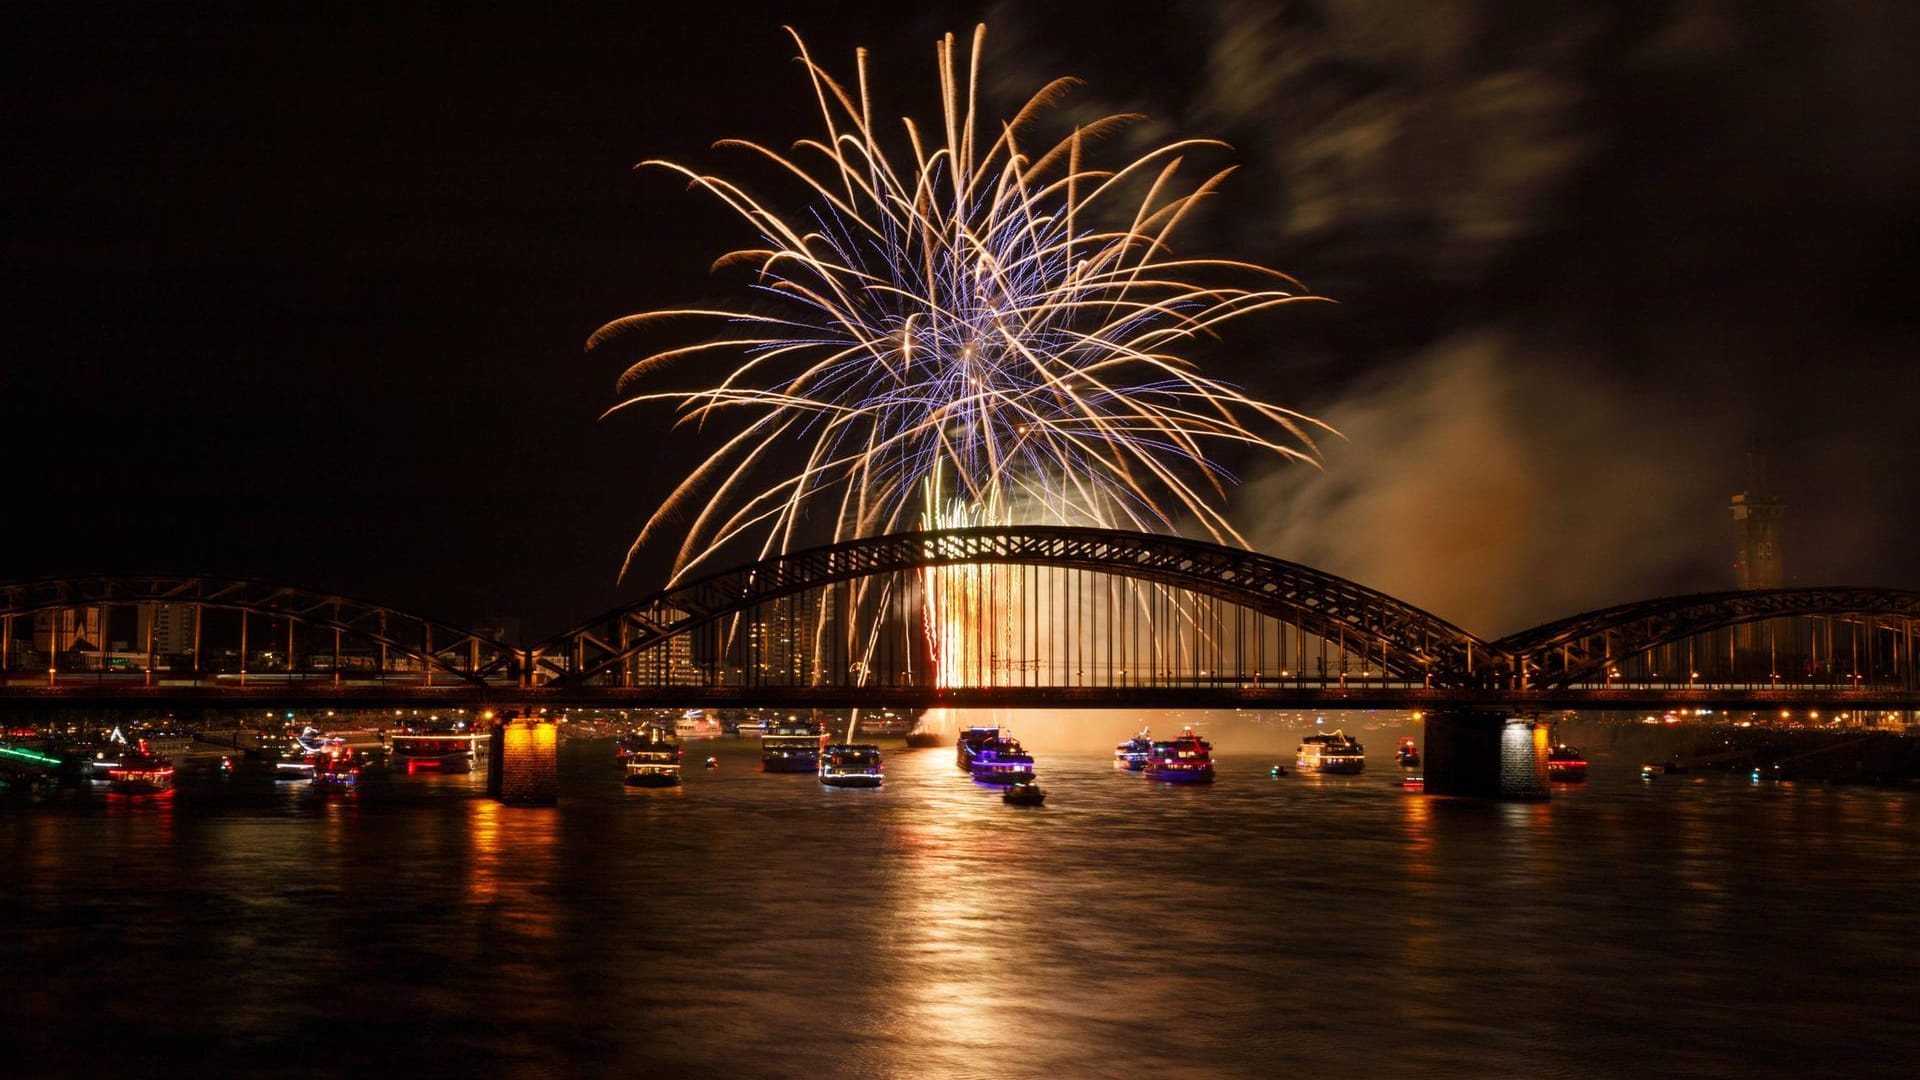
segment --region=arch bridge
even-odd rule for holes
[[[1384,593],[1326,572],[1254,552],[1175,537],[1070,527],[992,527],[881,536],[784,554],[662,590],[525,649],[455,623],[318,590],[252,579],[157,575],[76,577],[0,585],[0,702],[60,701],[489,702],[514,698],[563,705],[1203,706],[1537,710],[1720,706],[1911,709],[1920,704],[1914,629],[1920,594],[1880,589],[1792,589],[1677,596],[1593,611],[1491,641]]]

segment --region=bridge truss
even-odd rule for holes
[[[1400,600],[1323,571],[1252,552],[1176,537],[1068,527],[994,527],[888,535],[785,554],[673,587],[590,620],[525,651],[468,628],[386,606],[274,582],[202,576],[91,576],[0,585],[0,698],[15,700],[255,701],[496,701],[515,695],[556,704],[1061,705],[1360,708],[1644,708],[1693,706],[1912,709],[1920,705],[1920,593],[1860,588],[1759,590],[1663,598],[1588,612],[1490,642]]]
[[[578,625],[533,653],[537,678],[562,685],[986,689],[1242,687],[1285,685],[1463,686],[1492,668],[1488,644],[1436,616],[1340,577],[1261,554],[1183,538],[1072,527],[985,527],[869,538],[779,556],[689,583]]]
[[[170,682],[332,682],[397,679],[457,686],[519,681],[523,655],[503,643],[441,620],[335,594],[261,580],[204,576],[82,576],[0,584],[0,673],[38,673],[56,688],[64,681],[137,678],[143,685]]]
[[[1596,610],[1521,632],[1494,642],[1518,685],[1546,689],[1605,688],[1634,686],[1791,688],[1823,686],[1862,689],[1871,686],[1916,689],[1916,619],[1920,617],[1920,593],[1874,588],[1797,588],[1722,592],[1661,598]]]

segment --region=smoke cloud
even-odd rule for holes
[[[1648,6],[1502,0],[1420,6],[1381,0],[1215,0],[1136,19],[1146,41],[1118,59],[1068,48],[1080,38],[1029,9],[1005,9],[1021,77],[1067,70],[1088,79],[1088,115],[1138,108],[1176,134],[1221,136],[1241,168],[1185,241],[1294,272],[1340,305],[1276,315],[1269,339],[1246,341],[1242,327],[1207,369],[1332,423],[1346,438],[1324,441],[1324,469],[1240,461],[1249,479],[1228,501],[1253,546],[1391,592],[1479,634],[1497,635],[1612,602],[1733,586],[1729,496],[1745,487],[1744,451],[1768,450],[1776,492],[1788,499],[1787,565],[1790,582],[1919,586],[1904,539],[1920,526],[1920,448],[1909,413],[1920,392],[1910,247],[1920,225],[1912,194],[1920,177],[1920,86],[1906,72],[1920,8],[1797,0],[1750,6],[1703,0]]]
[[[1675,462],[1693,460],[1728,440],[1729,433],[1660,400],[1634,398],[1604,379],[1562,364],[1543,365],[1526,344],[1507,333],[1483,331],[1458,335],[1316,410],[1347,436],[1324,444],[1324,472],[1301,468],[1274,470],[1247,484],[1236,499],[1247,511],[1248,538],[1259,550],[1315,566],[1378,588],[1485,636],[1496,636],[1575,612],[1647,595],[1676,576],[1703,577],[1702,556],[1728,546],[1725,521],[1701,509],[1726,493]]]

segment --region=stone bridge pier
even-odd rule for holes
[[[507,710],[500,710],[501,719],[495,720],[491,730],[487,785],[488,795],[504,803],[533,804],[551,804],[557,801],[557,726],[553,719],[529,710],[520,710],[518,716]]]
[[[1534,717],[1507,713],[1453,709],[1438,709],[1426,711],[1423,754],[1425,792],[1432,794],[1513,800],[1546,800],[1549,796],[1547,758],[1550,751],[1548,726]]]

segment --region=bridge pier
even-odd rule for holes
[[[549,804],[557,802],[557,727],[552,720],[529,712],[519,716],[496,720],[491,729],[487,790],[489,795],[502,803]]]
[[[1425,713],[1424,791],[1435,794],[1514,800],[1544,800],[1550,797],[1547,770],[1548,728],[1531,717],[1458,709],[1438,709]]]

